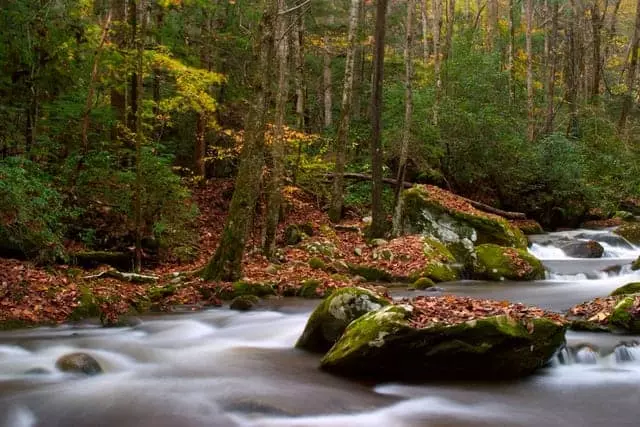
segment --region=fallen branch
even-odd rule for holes
[[[158,281],[159,277],[150,275],[146,275],[135,273],[127,273],[121,272],[114,269],[101,272],[97,274],[83,277],[83,279],[92,280],[90,279],[109,278],[114,278],[123,281],[134,283],[154,283]]]
[[[480,202],[475,201],[461,196],[456,196],[468,203],[477,209],[490,213],[501,216],[505,218],[514,220],[519,219],[526,219],[525,213],[505,211]],[[372,177],[370,175],[359,173],[344,173],[343,176],[346,179],[350,179],[364,181],[371,181]],[[383,178],[382,182],[392,185],[397,185],[397,180],[392,178]],[[403,184],[404,188],[410,188],[414,186],[414,183],[404,182]],[[335,173],[329,173],[325,175],[328,179],[332,179],[335,177]]]

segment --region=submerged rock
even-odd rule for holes
[[[478,279],[499,280],[539,280],[545,277],[543,265],[539,260],[525,250],[512,248],[507,248],[492,244],[486,244],[476,247],[477,261],[474,267],[474,277]]]
[[[60,357],[56,362],[56,367],[63,372],[82,374],[90,376],[103,373],[103,370],[98,362],[91,356],[85,353],[77,352],[79,353],[73,353]]]
[[[296,347],[314,352],[326,352],[339,338],[349,323],[370,311],[375,311],[389,304],[386,299],[366,289],[357,287],[350,287],[337,290],[324,300],[314,311],[311,315],[301,336],[296,343]]]
[[[436,323],[422,328],[414,327],[410,321],[413,309],[411,305],[394,305],[366,314],[350,324],[342,336],[320,362],[322,368],[342,375],[392,381],[400,380],[417,381],[440,379],[496,379],[520,377],[530,374],[547,363],[554,353],[564,342],[565,327],[547,318],[533,318],[523,322],[506,315],[499,315],[454,324]]]
[[[559,247],[567,256],[577,258],[601,258],[604,253],[604,249],[602,245],[596,241],[592,240],[587,241],[572,241],[564,244]]]

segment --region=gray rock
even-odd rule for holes
[[[63,372],[82,374],[91,376],[103,373],[103,370],[99,363],[91,356],[85,353],[78,352],[65,355],[59,358],[56,362],[56,368]]]

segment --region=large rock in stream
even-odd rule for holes
[[[483,244],[476,247],[477,260],[474,266],[474,277],[478,279],[495,280],[514,280],[518,281],[535,280],[540,280],[545,278],[545,272],[543,264],[535,257],[525,250],[513,248],[507,248],[492,244]]]
[[[406,234],[423,234],[433,236],[443,242],[453,253],[457,260],[470,266],[474,258],[473,244],[491,243],[503,246],[525,249],[528,244],[527,239],[519,229],[511,224],[504,218],[477,210],[462,198],[433,186],[417,185],[403,192],[404,204],[403,228]]]
[[[369,312],[377,310],[389,304],[389,301],[368,289],[356,287],[350,287],[337,290],[324,300],[314,311],[311,315],[301,336],[296,343],[296,347],[313,352],[324,353],[339,339],[345,329],[352,321]]]
[[[592,240],[586,241],[577,240],[562,244],[560,248],[567,256],[577,258],[601,258],[604,253],[604,247],[596,241]]]
[[[103,370],[99,363],[90,355],[82,352],[76,352],[78,353],[73,353],[62,356],[56,361],[56,366],[60,371],[64,372],[80,374],[91,376],[101,374]]]
[[[508,313],[451,324],[444,322],[431,323],[425,327],[416,326],[414,319],[414,308],[410,305],[393,305],[365,315],[351,323],[341,337],[321,361],[321,368],[341,375],[380,380],[417,382],[438,379],[488,379],[492,380],[525,376],[544,366],[560,346],[564,344],[565,327],[556,320],[544,317],[533,317],[525,320],[512,317]]]

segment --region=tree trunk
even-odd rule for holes
[[[131,76],[130,83],[130,103],[127,121],[129,130],[132,132],[136,132],[136,126],[138,107],[138,103],[140,99],[138,95],[138,67],[134,67],[134,70]],[[141,0],[129,0],[128,18],[131,31],[131,38],[130,42],[131,46],[137,47],[138,29],[138,2]]]
[[[335,151],[335,166],[336,178],[333,183],[331,205],[329,211],[329,217],[331,221],[336,222],[340,220],[342,212],[344,187],[342,176],[345,168],[347,147],[350,124],[350,120],[353,92],[354,68],[354,62],[356,50],[356,36],[358,29],[358,19],[360,4],[360,0],[351,0],[349,15],[349,26],[347,40],[347,55],[345,63],[345,69],[341,109],[341,113],[336,140]]]
[[[420,2],[421,19],[422,29],[423,56],[424,63],[428,65],[429,59],[429,53],[428,30],[428,17],[427,0],[419,0]]]
[[[383,209],[382,198],[383,159],[381,127],[382,125],[382,96],[384,73],[384,51],[386,22],[387,0],[378,0],[376,4],[376,20],[374,40],[375,46],[373,65],[372,112],[372,130],[371,145],[372,167],[372,221],[370,231],[371,237],[382,237],[385,232],[385,214]]]
[[[567,40],[566,66],[565,69],[565,84],[566,88],[565,97],[565,101],[569,107],[569,122],[567,130],[567,135],[571,137],[577,137],[579,133],[578,126],[577,98],[578,86],[578,75],[576,39],[576,34],[575,21],[576,17],[575,0],[570,0],[570,16],[568,17]]]
[[[633,93],[638,63],[638,50],[640,47],[640,0],[637,0],[636,13],[634,30],[630,45],[631,54],[627,71],[625,82],[627,91],[624,96],[622,108],[618,125],[618,131],[622,134],[626,129],[627,120],[633,104]]]
[[[554,1],[552,7],[552,13],[551,32],[548,37],[549,41],[549,51],[547,80],[546,87],[546,105],[545,128],[545,134],[549,134],[553,132],[553,126],[555,114],[554,107],[555,83],[555,78],[557,63],[557,54],[556,50],[558,29],[558,14],[559,8],[558,3]]]
[[[526,0],[526,31],[525,35],[526,51],[526,75],[527,97],[527,138],[529,142],[533,142],[535,135],[534,99],[533,76],[533,59],[532,42],[533,20],[533,0]]]
[[[273,0],[263,0],[264,11],[259,28],[257,52],[258,57],[253,88],[253,100],[246,121],[244,141],[235,188],[225,225],[216,251],[203,272],[203,279],[208,280],[220,280],[233,281],[239,279],[242,273],[242,260],[250,225],[252,224],[255,207],[259,194],[264,155],[265,130],[270,99],[268,88],[272,76],[275,20],[277,13],[277,2]]]
[[[443,52],[443,61],[445,61],[452,56],[452,44],[454,27],[455,15],[455,0],[448,0],[447,21],[447,30],[445,40],[445,44]]]
[[[599,8],[599,0],[593,0],[593,4],[591,12],[592,35],[593,39],[592,56],[592,66],[593,78],[591,86],[591,96],[592,100],[596,100],[600,93],[600,82],[601,78],[600,73],[602,64],[601,57],[601,35],[604,15],[601,16]]]
[[[110,93],[110,104],[114,114],[115,122],[111,130],[111,138],[112,142],[116,142],[120,140],[122,136],[120,127],[125,124],[126,104],[126,90],[125,85],[121,84],[126,77],[116,74],[115,76],[116,82],[111,86]],[[111,38],[117,50],[121,52],[127,49],[126,26],[126,0],[111,0],[111,7],[113,24],[114,30]],[[120,69],[126,69],[125,64],[121,64]]]
[[[488,8],[487,12],[488,16],[487,29],[487,45],[488,51],[492,51],[497,34],[498,22],[498,0],[488,0]]]
[[[305,97],[304,74],[304,53],[303,49],[304,43],[304,24],[301,13],[294,19],[293,50],[295,71],[294,76],[296,99],[296,128],[303,133],[305,129]],[[296,184],[302,156],[302,142],[298,141],[297,154],[295,167],[293,173],[293,184]]]
[[[280,217],[280,211],[282,195],[282,184],[284,175],[285,153],[285,118],[288,93],[288,46],[287,31],[288,21],[282,13],[286,8],[285,0],[278,0],[278,8],[280,12],[276,20],[276,27],[275,50],[278,63],[278,85],[275,97],[275,123],[271,154],[273,165],[270,175],[264,236],[263,253],[268,259],[274,258],[276,246],[277,229]]]
[[[135,164],[136,172],[134,201],[135,241],[135,271],[140,272],[142,264],[142,245],[141,243],[144,226],[144,219],[142,216],[142,204],[143,188],[141,164],[142,156],[142,146],[144,139],[142,120],[142,108],[138,108],[141,104],[143,86],[142,82],[143,76],[144,41],[146,36],[146,20],[144,14],[145,9],[144,0],[132,1],[131,11],[134,16],[132,19],[134,23],[133,30],[133,41],[136,48],[136,63],[134,77],[136,82],[132,87],[132,113],[135,114],[134,126],[135,138]],[[138,13],[140,13],[140,20],[142,24],[139,33],[137,27]]]
[[[509,83],[510,100],[513,104],[515,101],[516,90],[515,81],[515,69],[514,65],[515,55],[515,7],[514,0],[509,0],[509,31],[508,54]]]
[[[413,108],[412,86],[413,70],[412,45],[413,43],[413,14],[415,7],[414,0],[407,0],[406,31],[404,55],[405,63],[405,116],[404,120],[402,141],[400,150],[399,163],[397,174],[397,183],[394,198],[394,210],[392,224],[392,234],[398,237],[401,233],[402,200],[401,195],[404,184],[411,131]]]
[[[433,12],[432,32],[433,42],[434,69],[435,91],[435,97],[433,109],[433,119],[434,125],[438,125],[439,107],[442,83],[441,80],[441,55],[440,40],[442,21],[442,0],[432,0]]]
[[[323,88],[324,110],[324,127],[327,128],[331,126],[333,122],[332,117],[332,83],[331,60],[331,55],[329,45],[329,37],[325,35],[323,41],[324,46],[323,57]]]
[[[206,178],[206,166],[205,162],[206,152],[206,128],[207,118],[205,112],[198,112],[196,120],[195,149],[194,152],[194,171],[196,176]]]

